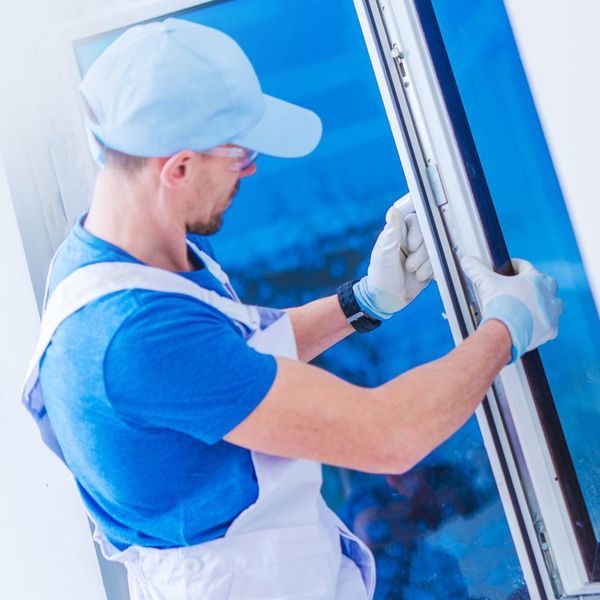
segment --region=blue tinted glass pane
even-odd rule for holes
[[[433,1],[452,66],[510,254],[530,260],[541,270],[557,280],[566,307],[560,322],[560,336],[539,350],[597,537],[600,536],[600,489],[596,470],[600,458],[600,324],[569,218],[531,96],[502,0],[457,0],[453,2]]]
[[[233,0],[186,13],[181,16],[223,30],[237,40],[253,62],[265,92],[308,107],[319,114],[325,127],[322,143],[311,156],[293,161],[259,156],[257,176],[242,180],[241,190],[213,242],[217,256],[246,302],[283,307],[298,305],[332,293],[343,281],[366,274],[369,252],[380,230],[389,204],[408,191],[352,3],[345,0]],[[504,600],[522,593],[524,582],[476,421],[472,419],[464,428],[408,475],[384,477],[325,467],[323,492],[328,503],[374,549],[378,570],[377,599],[425,598]],[[453,347],[437,288],[433,285],[400,315],[369,335],[354,335],[324,354],[316,363],[346,379],[365,386],[378,385],[408,369],[441,356]],[[90,65],[107,43],[99,40],[79,47],[80,63]]]

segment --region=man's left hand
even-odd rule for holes
[[[405,197],[395,202],[387,212],[385,228],[379,236],[372,252],[367,275],[354,285],[353,289],[357,301],[361,308],[370,315],[381,320],[386,320],[409,304],[431,281],[433,272],[417,217],[414,212],[408,215],[405,220],[398,207],[406,202]]]

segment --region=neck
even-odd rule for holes
[[[91,234],[120,248],[147,265],[173,271],[189,271],[195,268],[189,258],[186,237],[186,227],[183,218],[177,219],[177,211],[169,210],[169,203],[156,185],[134,178],[130,179],[106,169],[98,175],[90,210],[84,226]]]

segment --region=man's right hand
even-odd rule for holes
[[[372,252],[367,275],[354,285],[355,298],[362,309],[370,315],[380,320],[385,320],[408,305],[431,281],[433,273],[431,264],[417,217],[414,211],[405,217],[401,208],[407,201],[412,205],[408,194],[391,206],[386,215],[386,225],[377,240]]]
[[[564,308],[563,302],[556,297],[558,287],[555,280],[542,274],[529,262],[518,259],[511,260],[515,276],[504,276],[494,272],[475,257],[467,256],[461,260],[462,269],[474,285],[480,300],[483,319],[481,325],[492,319],[500,320],[508,329],[512,339],[512,363],[526,352],[534,349],[548,341],[558,336],[558,319]]]

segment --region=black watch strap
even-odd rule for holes
[[[356,300],[353,290],[353,286],[359,280],[354,280],[345,283],[337,289],[337,294],[341,307],[349,323],[360,333],[366,333],[375,329],[381,325],[381,321],[369,315],[363,311]]]

